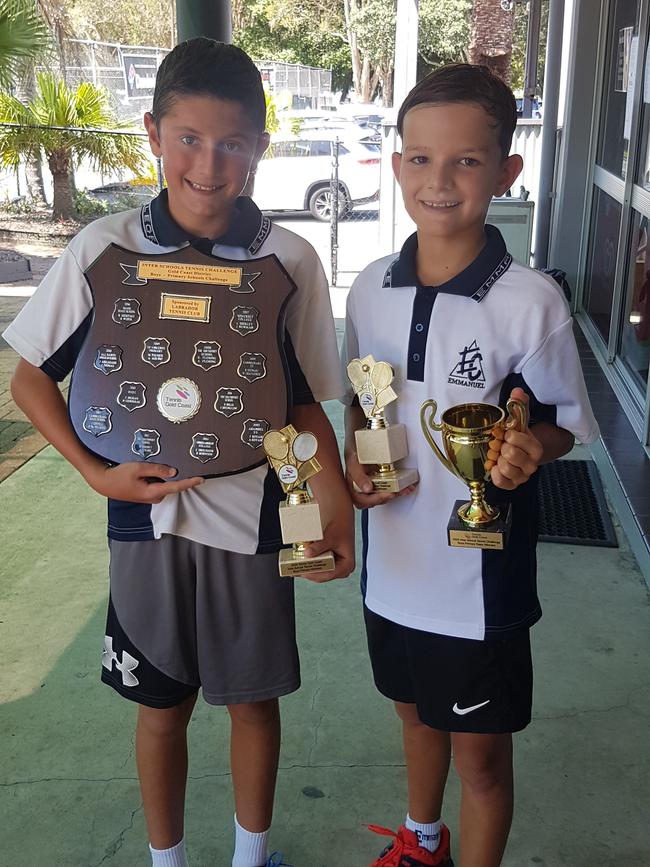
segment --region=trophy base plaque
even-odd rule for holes
[[[294,577],[314,573],[333,571],[335,567],[334,557],[332,552],[326,552],[313,558],[308,558],[300,555],[292,548],[282,549],[279,553],[279,568],[280,576],[285,577]]]
[[[419,481],[419,475],[417,470],[413,468],[394,468],[394,467],[384,472],[379,471],[369,474],[369,477],[373,483],[374,490],[378,492],[383,492],[398,493]],[[360,489],[355,482],[354,486],[355,490],[360,491]]]
[[[447,528],[448,542],[449,546],[463,548],[476,548],[486,550],[503,550],[507,544],[511,525],[511,504],[500,506],[500,516],[482,528],[473,528],[466,525],[458,515],[458,510],[464,505],[464,501],[459,500],[455,502]]]

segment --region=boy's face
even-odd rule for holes
[[[247,184],[248,179],[268,145],[268,135],[255,130],[242,104],[208,95],[189,95],[179,94],[170,108],[157,125],[149,112],[145,116],[145,124],[154,156],[162,156],[169,195],[169,208],[176,222],[188,231],[200,237],[217,237],[228,228],[232,206]]]
[[[424,236],[473,240],[482,233],[486,215],[492,196],[502,195],[512,184],[522,169],[521,158],[517,155],[503,158],[494,121],[480,105],[467,102],[416,106],[405,115],[403,129],[403,152],[393,154],[393,170],[402,190],[406,210]]]

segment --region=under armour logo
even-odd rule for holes
[[[133,672],[138,666],[139,662],[127,652],[123,650],[121,662],[113,649],[113,637],[106,635],[104,639],[104,647],[102,653],[102,663],[103,667],[111,671],[115,662],[116,668],[122,673],[123,686],[133,687],[139,685],[139,681]]]

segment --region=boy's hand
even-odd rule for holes
[[[491,469],[491,480],[496,487],[506,490],[514,490],[529,479],[538,468],[543,456],[543,446],[527,426],[524,431],[509,430],[504,433],[500,431],[495,434],[495,439],[490,442],[486,469]],[[528,406],[529,396],[520,388],[514,388],[510,396],[523,402]]]
[[[397,497],[409,494],[416,490],[417,485],[412,485],[397,493],[375,491],[371,480],[365,471],[364,466],[360,464],[355,452],[349,452],[346,456],[346,478],[352,501],[358,509],[371,508],[389,501]],[[355,484],[360,489],[356,491]]]
[[[329,572],[309,573],[302,576],[309,580],[318,583],[324,583],[339,578],[346,578],[354,571],[355,561],[354,516],[348,500],[342,510],[341,516],[330,521],[323,532],[324,538],[310,543],[305,552],[307,557],[316,557],[327,551],[333,551],[335,562],[335,569]]]
[[[178,470],[163,464],[150,464],[143,462],[129,462],[113,467],[99,466],[85,478],[93,489],[104,496],[114,499],[133,502],[156,504],[161,502],[165,496],[187,490],[203,483],[204,479],[200,477],[195,477],[178,481],[162,481],[174,477]]]

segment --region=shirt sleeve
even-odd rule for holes
[[[318,255],[311,245],[305,243],[303,254],[293,271],[292,277],[299,290],[290,302],[287,316],[286,327],[300,373],[294,368],[291,373],[294,390],[294,403],[339,399],[344,389],[341,379],[336,333],[331,307],[328,282]],[[287,357],[291,367],[291,358]]]
[[[42,281],[35,292],[3,334],[4,339],[20,356],[33,365],[41,368],[52,378],[58,381],[63,380],[73,367],[90,322],[93,303],[89,286],[72,250],[67,247]]]
[[[556,425],[570,431],[581,443],[589,443],[595,441],[599,435],[598,425],[591,409],[578,352],[573,333],[573,321],[569,318],[551,332],[537,349],[529,356],[525,358],[520,372],[539,403],[556,406]]]

